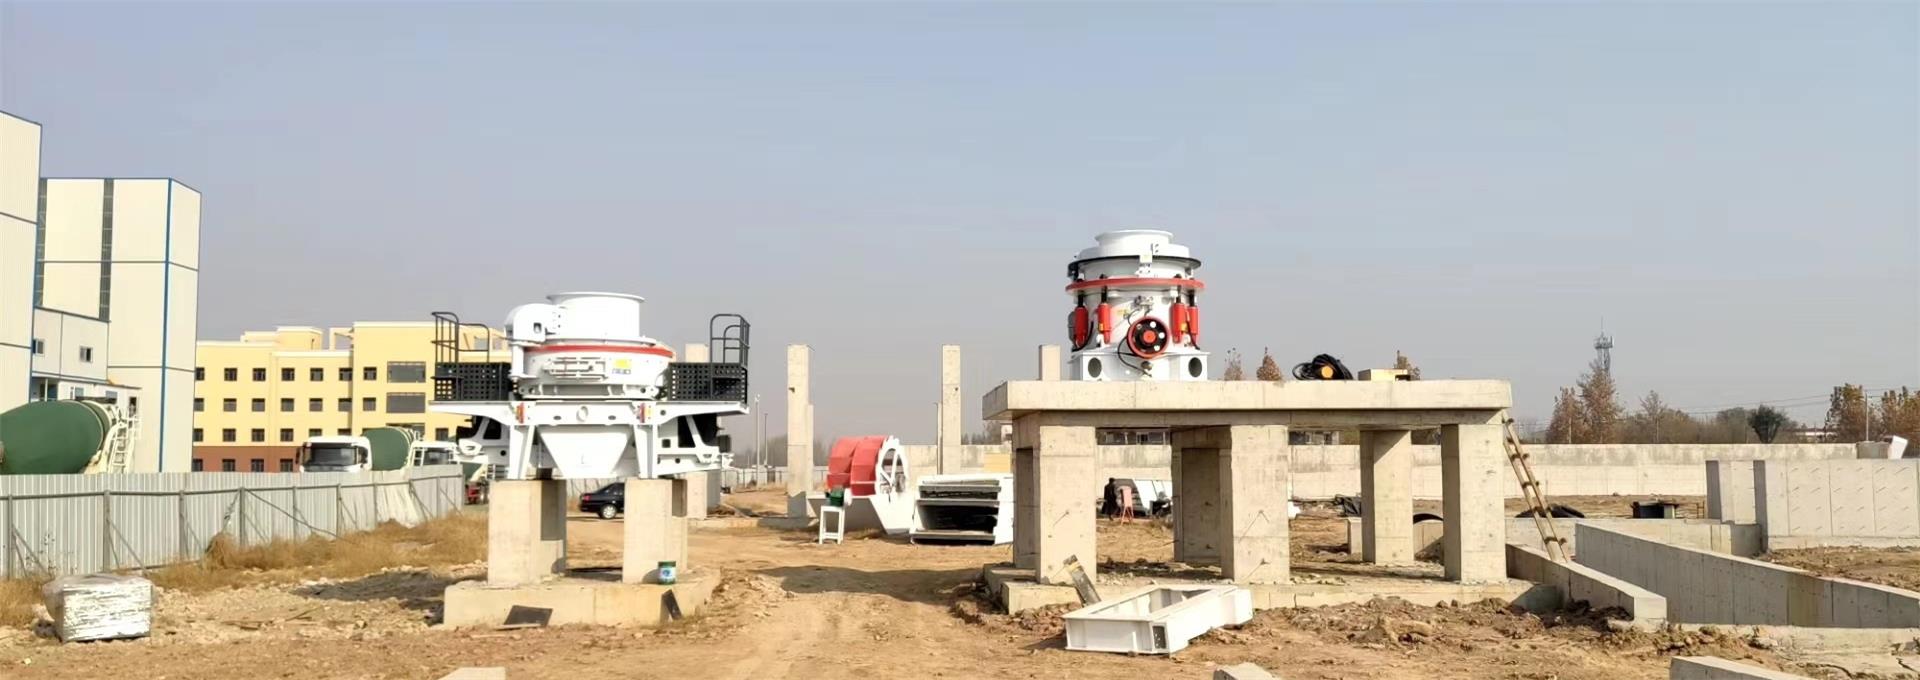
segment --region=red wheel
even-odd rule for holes
[[[1134,354],[1145,359],[1156,358],[1164,354],[1171,340],[1171,334],[1166,324],[1157,318],[1148,317],[1135,322],[1129,329],[1126,337],[1128,349]]]

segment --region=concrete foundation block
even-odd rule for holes
[[[629,479],[626,483],[624,530],[625,538],[622,577],[626,583],[660,583],[660,563],[672,561],[681,570],[687,569],[687,519],[675,512],[675,487],[687,485],[685,480],[653,479]]]
[[[604,580],[570,577],[544,583],[502,586],[472,581],[454,584],[446,590],[443,623],[450,627],[493,627],[523,623],[546,625],[588,624],[656,627],[673,621],[672,607],[676,605],[680,616],[691,616],[704,606],[718,582],[717,574],[685,573],[675,585],[629,584]]]
[[[673,480],[673,509],[676,514],[691,520],[705,519],[712,504],[709,498],[710,478],[718,473],[712,472],[697,472],[686,474],[679,478]]]
[[[1257,665],[1250,663],[1243,663],[1216,668],[1211,680],[1279,680],[1278,676],[1273,675]]]
[[[1468,582],[1485,582],[1503,579],[1505,562],[1504,502],[1506,485],[1510,482],[1501,426],[1493,424],[1447,425],[1441,428],[1442,483],[1444,496],[1445,548],[1444,564],[1447,579]]]
[[[1095,510],[1090,493],[1097,481],[1095,428],[1080,426],[1042,426],[1038,429],[1033,468],[1037,510],[1036,572],[1039,583],[1062,585],[1072,584],[1068,569],[1069,561],[1076,561],[1091,578],[1097,565]],[[1016,488],[1023,482],[1016,479]]]
[[[1412,517],[1413,512],[1412,479],[1413,465],[1412,432],[1404,430],[1368,430],[1361,433],[1360,483],[1363,503],[1361,522],[1363,560],[1378,564],[1410,563],[1419,547],[1415,545]]]
[[[564,480],[494,480],[489,489],[488,530],[488,582],[497,585],[514,585],[540,583],[560,577],[566,570],[566,486]]]
[[[1173,458],[1174,510],[1174,561],[1199,565],[1219,564],[1223,534],[1221,530],[1220,471],[1219,450],[1214,448],[1182,447],[1174,449]]]
[[[1806,676],[1796,675],[1713,657],[1674,657],[1670,663],[1669,680],[1812,680]]]
[[[1275,425],[1236,425],[1228,428],[1229,447],[1222,450],[1220,456],[1221,514],[1224,526],[1231,528],[1221,552],[1222,575],[1236,583],[1290,583],[1289,498],[1283,490],[1288,489],[1291,450],[1288,441],[1288,427]]]
[[[1034,570],[1000,565],[994,565],[983,568],[983,580],[993,601],[999,604],[1004,612],[1010,614],[1057,604],[1068,604],[1077,606],[1081,604],[1076,589],[1071,586],[1042,584],[1034,581]]]

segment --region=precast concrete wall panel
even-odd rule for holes
[[[1879,546],[1920,545],[1920,459],[1893,460],[1844,460],[1804,462],[1758,461],[1752,474],[1756,491],[1754,513],[1765,528],[1768,549],[1837,545]]]

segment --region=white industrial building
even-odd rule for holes
[[[101,397],[114,399],[135,416],[138,430],[131,463],[132,471],[186,471],[190,469],[197,311],[200,194],[189,186],[168,178],[43,178],[40,169],[40,125],[0,111],[0,412],[30,400]]]

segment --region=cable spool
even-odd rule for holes
[[[1319,354],[1309,361],[1294,366],[1293,375],[1298,380],[1353,380],[1355,375],[1336,358],[1328,354]]]

